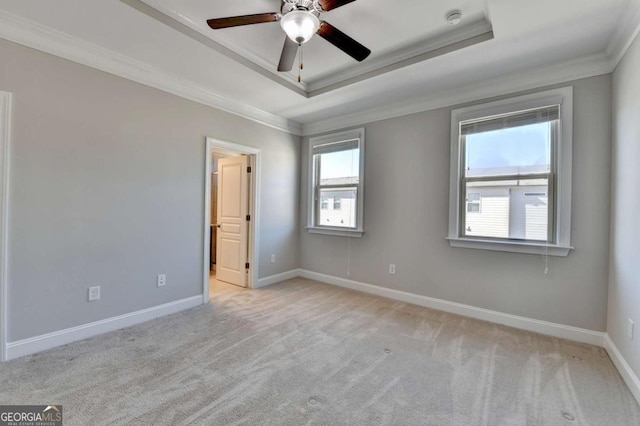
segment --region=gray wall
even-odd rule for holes
[[[544,275],[544,262],[542,256],[452,248],[445,239],[448,228],[450,125],[450,107],[372,123],[366,125],[364,237],[360,240],[306,233],[308,155],[308,138],[303,139],[302,155],[301,234],[301,268],[335,276],[502,312],[604,332],[606,326],[610,159],[611,76],[607,75],[564,84],[574,86],[574,128],[572,242],[576,249],[566,258],[549,258],[549,275]],[[387,273],[389,263],[397,264],[397,274],[393,276]],[[347,263],[350,243],[350,276]]]
[[[299,148],[299,138],[190,101],[30,49],[0,40],[0,90],[14,93],[14,116],[11,161],[9,297],[9,342],[201,294],[205,135],[263,149],[260,277],[300,268],[513,314],[603,331],[606,320],[609,203],[611,76],[575,81],[574,180],[572,241],[576,249],[568,258],[550,258],[550,273],[545,276],[543,259],[539,256],[451,248],[446,241],[448,212],[449,135],[450,107],[366,125],[366,153],[365,236],[357,240],[306,233],[306,190],[308,137]],[[621,279],[613,268],[609,331],[628,357],[632,349],[622,344],[624,322],[638,303],[638,291],[618,294]],[[628,244],[639,239],[625,236],[615,225],[639,208],[621,209],[628,197],[614,199],[612,265],[623,257],[628,266],[639,256]],[[616,73],[617,112],[631,104],[631,75],[629,62],[638,67],[638,43]],[[637,102],[630,113],[617,114],[616,128],[637,141],[637,124],[628,116],[639,111]],[[627,143],[618,147],[615,164],[638,182],[636,167],[620,164],[637,146]],[[102,285],[102,300],[96,303],[86,303],[86,287]],[[157,273],[167,273],[168,285],[159,290],[154,283]],[[396,276],[387,274],[388,263],[397,264]],[[277,264],[268,263],[271,253],[277,254]],[[618,184],[618,192],[628,194],[630,190]]]
[[[609,289],[609,302],[607,332],[635,373],[640,377],[640,273],[638,268],[640,264],[640,168],[638,163],[640,153],[640,38],[637,38],[613,74],[613,136],[611,210],[611,235]],[[634,341],[630,340],[626,335],[628,319],[632,319],[636,326]]]
[[[10,199],[9,322],[8,338],[10,342],[202,294],[205,142],[206,136],[261,148],[263,152],[260,275],[264,277],[298,267],[299,144],[300,138],[142,85],[21,46],[0,40],[0,90],[14,93]],[[101,301],[87,303],[87,286],[102,285]],[[167,287],[156,288],[156,274],[167,273]],[[278,263],[269,264],[269,254],[277,253]]]

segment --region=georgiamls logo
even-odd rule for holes
[[[15,426],[19,425],[40,426],[61,426],[63,420],[62,405],[37,405],[11,406],[0,405],[0,426]]]

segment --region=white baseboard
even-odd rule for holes
[[[160,317],[202,305],[202,296],[199,295],[126,314],[78,326],[18,341],[7,343],[7,360],[13,359],[43,351],[108,332],[128,327]]]
[[[259,279],[253,289],[265,287],[273,284],[300,276],[300,269],[294,269],[288,271]]]
[[[640,379],[632,369],[618,349],[614,342],[611,339],[607,332],[604,337],[604,346],[612,361],[635,398],[640,405]]]
[[[604,340],[604,333],[520,316],[513,315],[486,309],[415,294],[341,278],[301,269],[300,276],[322,282],[367,293],[455,314],[495,323],[501,324],[516,328],[602,347]]]

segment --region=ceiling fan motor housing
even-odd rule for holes
[[[284,0],[282,7],[282,16],[294,10],[302,10],[307,11],[318,14],[322,12],[323,10],[318,1],[319,0]]]

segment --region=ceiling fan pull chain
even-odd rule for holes
[[[298,77],[298,83],[301,83],[301,71],[304,67],[303,62],[303,46],[301,43],[299,46],[299,52],[300,50],[299,57],[300,61]]]

